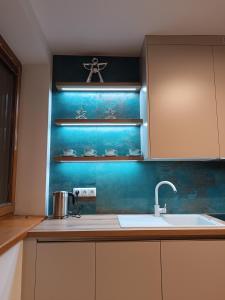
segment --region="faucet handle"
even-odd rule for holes
[[[163,208],[162,207],[161,213],[166,214],[167,212],[167,207],[166,202]]]

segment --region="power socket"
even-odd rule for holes
[[[78,196],[82,198],[82,197],[85,198],[83,197],[93,198],[91,197],[95,198],[96,196],[96,188],[92,187],[93,188],[81,188],[77,187],[79,188],[73,188],[73,194],[75,195],[77,190],[78,192],[79,190],[79,194]]]

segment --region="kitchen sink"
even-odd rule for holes
[[[166,221],[173,226],[182,227],[193,227],[218,226],[225,226],[225,223],[224,225],[221,223],[206,216],[198,214],[167,214],[169,215],[164,215],[161,217],[165,219],[165,221]]]
[[[213,214],[208,214],[211,216],[215,218],[219,219],[223,221],[225,221],[225,213],[211,213]]]
[[[166,227],[170,226],[169,224],[164,218],[160,217],[156,217],[153,215],[148,214],[150,215],[145,214],[147,215],[118,215],[119,222],[121,227]]]
[[[204,215],[196,214],[167,214],[156,217],[153,215],[118,215],[118,219],[120,224],[120,227],[125,228],[129,228],[134,227],[132,228],[145,227],[149,228],[160,227],[193,227],[191,228],[200,227],[225,227],[225,222],[224,224],[209,217]]]

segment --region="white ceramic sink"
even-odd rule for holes
[[[221,227],[225,226],[224,224],[211,218],[210,217],[198,214],[166,214],[159,217],[153,216],[155,215],[118,215],[119,222],[121,227],[125,228],[138,227],[195,227]]]
[[[225,226],[225,225],[224,225],[218,221],[218,222],[215,220],[209,217],[203,215],[197,214],[166,214],[161,217],[164,219],[164,220],[173,226],[180,227],[203,227],[214,226],[212,227],[219,226]]]
[[[161,217],[156,217],[153,215],[149,215],[118,215],[119,222],[121,227],[166,227],[170,226],[168,222],[166,221]]]

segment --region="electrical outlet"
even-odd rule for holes
[[[77,187],[79,188],[73,188],[73,193],[75,196],[76,191],[79,191],[79,197],[86,197],[90,198],[92,197],[96,197],[96,188],[81,188]]]
[[[96,197],[96,188],[88,188],[87,191],[88,196],[91,197]]]

